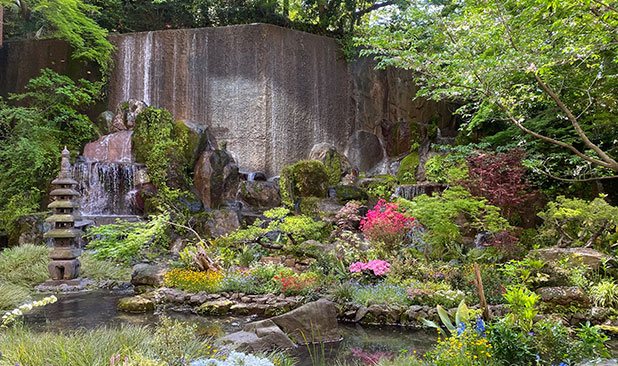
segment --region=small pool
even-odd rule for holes
[[[424,352],[431,348],[437,338],[434,330],[417,330],[393,326],[363,326],[356,324],[339,323],[343,338],[341,342],[323,345],[302,346],[293,352],[300,362],[299,366],[312,366],[310,354],[323,357],[328,361],[358,361],[368,364],[381,357],[389,357],[398,353],[402,350]],[[91,329],[103,326],[114,327],[122,324],[151,325],[158,321],[158,316],[153,314],[128,314],[117,310],[118,299],[131,295],[126,293],[99,291],[79,293],[57,295],[58,301],[43,308],[36,309],[25,316],[25,321],[32,330],[44,332],[68,332],[80,329]],[[251,317],[225,316],[203,316],[173,311],[167,311],[168,316],[196,324],[200,334],[217,337],[240,330],[247,323],[256,319]]]

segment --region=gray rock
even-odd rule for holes
[[[213,208],[217,208],[221,206],[225,200],[234,197],[237,192],[239,181],[238,167],[235,163],[231,155],[225,150],[216,150],[212,151],[204,151],[196,163],[194,170],[194,184],[205,207]]]
[[[156,265],[144,263],[140,263],[133,266],[133,270],[132,274],[131,283],[136,286],[142,285],[146,285],[156,287],[161,287],[164,283],[164,274],[168,271],[167,267],[160,265]]]
[[[278,185],[271,182],[261,181],[244,181],[239,184],[239,188],[237,193],[237,197],[249,205],[261,208],[270,208],[279,206],[281,203],[281,199]]]
[[[309,155],[309,160],[317,160],[322,162],[325,166],[328,172],[330,185],[335,185],[339,183],[342,177],[348,174],[352,170],[352,166],[349,160],[343,153],[339,152],[334,145],[327,143],[321,143],[313,146]]]
[[[238,214],[232,210],[223,209],[219,210],[212,211],[212,218],[208,222],[208,227],[209,225],[211,235],[215,238],[227,235],[236,230],[240,228],[240,222]]]
[[[361,171],[371,171],[377,164],[381,162],[384,156],[382,146],[379,139],[375,134],[365,131],[357,131],[349,138],[346,154],[353,165]]]
[[[611,260],[612,257],[596,250],[589,248],[584,248],[580,247],[570,248],[551,247],[534,250],[529,255],[535,255],[547,262],[556,262],[567,256],[580,260],[584,264],[590,266],[593,270],[598,268],[604,261]]]
[[[327,342],[339,340],[341,337],[337,323],[337,309],[334,303],[325,299],[321,299],[317,301],[308,303],[300,307],[285,314],[271,318],[274,323],[299,344],[304,344],[304,338],[310,342]]]
[[[293,341],[271,320],[264,320],[246,325],[242,332],[236,332],[219,339],[217,342],[238,350],[252,352],[262,351],[274,349],[291,349],[296,347]]]
[[[95,121],[100,133],[104,135],[112,132],[112,126],[113,120],[115,116],[114,112],[108,110],[103,112],[98,115]]]
[[[590,299],[583,289],[576,286],[570,287],[545,287],[537,289],[536,292],[540,297],[543,302],[555,305],[560,305],[564,306],[575,305],[582,307],[586,307],[590,306]]]

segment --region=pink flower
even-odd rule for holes
[[[355,273],[361,272],[365,270],[369,270],[373,271],[374,275],[379,276],[383,275],[390,271],[390,263],[382,260],[371,260],[367,263],[363,262],[356,262],[350,265],[350,272]]]

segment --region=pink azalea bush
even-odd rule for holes
[[[355,273],[360,273],[364,271],[372,271],[374,275],[379,276],[385,275],[386,273],[390,271],[390,263],[382,260],[371,260],[368,262],[356,262],[350,265],[350,272]]]
[[[365,218],[361,220],[360,227],[366,238],[371,241],[384,244],[384,249],[391,250],[395,249],[403,240],[413,227],[417,226],[418,224],[416,219],[404,215],[399,208],[397,203],[393,202],[387,202],[382,198],[373,209],[369,210]]]

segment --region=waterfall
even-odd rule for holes
[[[395,188],[394,196],[403,198],[409,200],[411,200],[418,196],[425,194],[430,196],[436,193],[442,192],[446,187],[445,185],[434,183],[428,184],[422,184],[404,185],[400,185]]]
[[[79,203],[82,215],[87,216],[112,216],[133,215],[137,214],[135,199],[135,179],[139,168],[139,164],[116,163],[102,162],[79,162],[74,165],[73,170],[73,177],[78,183],[77,189],[81,195]]]

